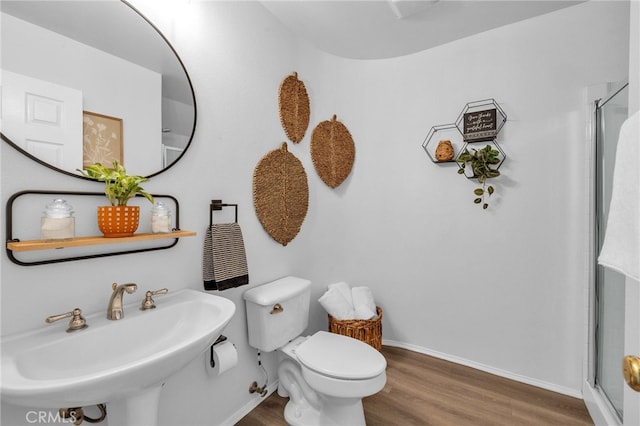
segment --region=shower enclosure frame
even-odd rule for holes
[[[597,372],[598,366],[598,310],[602,308],[598,291],[598,280],[602,278],[603,271],[597,263],[597,259],[603,235],[599,225],[600,216],[598,212],[597,203],[601,202],[603,195],[600,181],[602,181],[601,168],[597,163],[601,160],[601,147],[598,139],[600,112],[602,108],[628,86],[628,82],[624,81],[613,85],[608,85],[606,89],[601,89],[599,93],[606,91],[603,96],[591,97],[589,138],[591,145],[591,157],[589,166],[590,186],[590,228],[592,232],[590,240],[589,259],[590,270],[589,275],[588,298],[588,338],[585,383],[583,387],[583,394],[585,402],[596,425],[602,424],[611,425],[623,425],[623,416],[609,398],[598,382]]]

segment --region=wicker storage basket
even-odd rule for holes
[[[377,317],[370,320],[362,320],[358,319],[350,320],[338,320],[328,314],[328,323],[330,332],[347,336],[360,340],[370,345],[380,351],[382,347],[382,308],[377,305]]]

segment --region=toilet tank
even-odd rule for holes
[[[246,305],[249,345],[264,352],[268,352],[278,349],[302,333],[308,325],[309,310],[311,287],[311,281],[304,279],[290,276],[247,290],[244,295]]]

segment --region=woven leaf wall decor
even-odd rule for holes
[[[254,171],[253,187],[254,191],[254,206],[258,217],[266,232],[276,241],[285,246],[297,236],[307,213],[309,196],[307,175],[301,162],[296,156],[288,152],[286,142],[284,142],[279,149],[272,151],[260,160]]]
[[[310,108],[308,95],[304,83],[297,78],[297,73],[293,73],[282,81],[279,92],[279,109],[281,122],[287,136],[293,143],[299,143],[303,138],[309,124],[310,116]]]
[[[347,128],[340,122],[336,120],[335,114],[331,120],[323,121],[317,125],[312,134],[311,143],[311,154],[313,163],[316,170],[322,181],[332,188],[339,186],[347,177],[350,173],[355,159],[355,147],[354,142]]]

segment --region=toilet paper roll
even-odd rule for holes
[[[214,371],[217,371],[217,374],[221,374],[237,365],[238,361],[238,354],[234,344],[228,341],[226,341],[213,346],[214,354],[214,360],[215,364]]]

